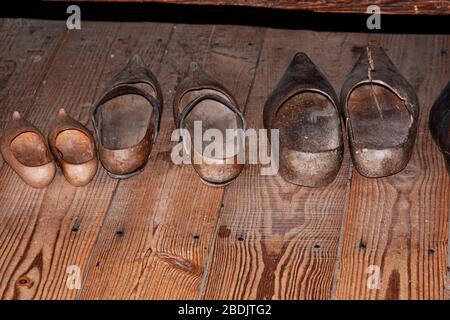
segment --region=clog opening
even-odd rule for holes
[[[314,91],[302,91],[292,96],[285,101],[277,111],[273,127],[279,129],[280,146],[285,147],[291,150],[314,153],[330,151],[338,148],[341,144],[340,118],[336,108],[330,99],[322,93]]]
[[[59,132],[56,138],[55,146],[60,153],[63,160],[69,163],[74,164],[79,164],[84,163],[90,160],[94,157],[95,151],[95,146],[86,134],[78,130],[70,129]]]
[[[363,83],[354,88],[350,93],[348,97],[347,104],[348,113],[351,129],[352,140],[353,145],[360,148],[375,149],[380,149],[396,147],[406,142],[409,134],[409,130],[412,123],[412,117],[406,106],[405,101],[398,96],[393,90],[384,85],[376,83]]]
[[[185,127],[189,132],[191,137],[191,141],[196,152],[207,158],[216,159],[223,159],[233,157],[243,149],[242,144],[243,142],[237,129],[243,129],[238,115],[229,108],[220,102],[210,99],[205,99],[197,104],[187,115],[185,121]],[[201,96],[211,94],[217,95],[231,102],[230,98],[218,91],[213,89],[201,89],[197,90],[190,90],[183,95],[180,100],[180,105],[184,107],[193,100]],[[201,144],[194,144],[194,138],[197,133],[201,134],[200,140]]]
[[[116,150],[125,149],[133,147],[140,143],[146,135],[148,128],[153,129],[153,121],[151,120],[154,113],[153,106],[143,96],[136,94],[124,94],[107,101],[101,106],[99,126],[102,145],[109,149]],[[137,86],[154,94],[154,90],[150,85],[142,84],[135,84]]]
[[[34,167],[44,165],[50,162],[51,160],[50,156],[49,156],[47,147],[41,136],[34,132],[24,132],[15,137],[11,142],[11,150],[15,158],[21,163],[26,166],[30,167]]]

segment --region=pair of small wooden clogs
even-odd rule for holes
[[[412,87],[396,68],[383,49],[377,46],[366,46],[343,86],[339,100],[331,85],[310,59],[303,53],[296,54],[279,83],[268,99],[264,107],[264,124],[267,129],[279,129],[279,152],[280,156],[279,173],[286,180],[294,184],[312,187],[325,186],[334,180],[341,166],[344,148],[343,127],[347,130],[351,155],[356,168],[363,176],[376,178],[392,175],[404,169],[410,159],[417,131],[419,111],[418,100]]]
[[[156,142],[159,126],[163,103],[163,98],[161,88],[156,78],[139,57],[135,56],[124,69],[111,80],[100,98],[93,108],[93,123],[98,143],[100,161],[111,177],[118,178],[127,178],[140,172],[147,163],[152,146]],[[233,151],[234,144],[223,141],[224,149],[222,155],[205,155],[204,146],[194,143],[194,134],[196,123],[201,123],[201,135],[207,130],[213,128],[220,131],[225,138],[227,129],[245,129],[245,121],[232,94],[215,79],[199,68],[196,63],[192,63],[185,77],[178,85],[173,102],[173,114],[176,127],[187,131],[192,139],[184,139],[183,144],[186,154],[191,157],[191,163],[203,182],[211,186],[222,186],[230,182],[241,172],[243,165],[237,162],[238,152]]]
[[[15,111],[10,122],[1,139],[0,146],[3,158],[24,181],[31,186],[41,188],[50,184],[56,173],[56,163],[58,164],[69,183],[76,186],[83,186],[90,182],[96,173],[98,164],[95,142],[92,135],[87,128],[67,115],[65,109],[60,109],[56,118],[51,127],[47,142],[42,133],[34,126],[20,116],[19,112]]]

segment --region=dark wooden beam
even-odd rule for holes
[[[344,0],[336,0],[332,1],[322,0],[302,0],[298,1],[290,0],[198,0],[77,0],[85,2],[147,2],[181,4],[206,5],[225,5],[238,6],[257,7],[292,10],[303,10],[319,12],[352,13],[366,13],[368,5],[378,5],[381,9],[381,13],[392,14],[406,14],[429,15],[446,15],[450,14],[450,0],[417,0],[411,1],[403,0],[364,0],[360,1]],[[70,1],[68,0],[58,0],[61,1]]]

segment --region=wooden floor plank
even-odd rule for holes
[[[48,189],[37,190],[27,186],[6,166],[2,173],[0,184],[0,204],[2,219],[5,223],[1,225],[0,252],[4,252],[1,257],[0,271],[1,279],[0,296],[5,299],[20,298],[44,299],[75,298],[78,292],[75,288],[66,286],[69,276],[83,275],[86,270],[91,252],[95,244],[99,230],[114,192],[117,182],[107,176],[103,169],[99,169],[96,178],[86,187],[78,188],[70,185],[59,172]],[[24,115],[47,134],[49,123],[55,118],[58,107],[65,107],[70,114],[85,124],[90,124],[90,108],[105,83],[113,74],[121,69],[135,52],[139,52],[152,63],[152,67],[158,68],[172,29],[170,24],[149,23],[85,22],[81,31],[68,32],[63,44],[46,72],[46,77],[33,103],[25,108]]]
[[[18,110],[23,113],[33,103],[36,94],[45,78],[47,68],[53,59],[65,34],[65,29],[56,21],[24,19],[2,19],[2,26],[0,30],[0,107],[2,111],[0,115],[0,128],[4,129],[13,110]],[[26,227],[29,223],[34,224],[31,218],[35,212],[31,209],[35,199],[41,199],[43,194],[30,189],[20,194],[21,186],[16,184],[10,169],[4,163],[2,156],[0,155],[0,277],[0,298],[7,285],[7,279],[12,273],[11,261],[20,259],[16,250],[21,237],[26,233]],[[20,211],[27,210],[27,215],[20,216]]]
[[[325,188],[315,189],[297,186],[287,183],[279,176],[260,176],[260,166],[252,165],[246,167],[240,179],[227,189],[219,223],[218,236],[214,247],[203,299],[300,299],[305,298],[324,299],[330,297],[342,216],[347,192],[349,163],[347,155],[339,175],[331,185]],[[348,63],[353,60],[354,54],[344,48],[364,45],[367,40],[366,36],[358,34],[341,34],[270,29],[267,33],[254,86],[246,113],[248,126],[254,128],[262,128],[262,107],[268,95],[282,75],[296,51],[305,51],[325,73],[336,89],[352,66]]]
[[[172,164],[170,156],[171,148],[176,144],[170,140],[174,125],[172,110],[173,89],[192,61],[202,62],[205,69],[215,76],[234,92],[242,107],[245,103],[250,85],[252,81],[256,60],[262,41],[261,30],[253,27],[180,25],[176,28],[159,78],[166,94],[160,135],[146,170],[137,177],[121,182],[101,234],[91,270],[80,298],[173,298],[193,299],[197,297],[211,240],[216,224],[223,193],[223,188],[210,188],[201,183],[199,178],[190,165],[180,166]]]
[[[450,37],[431,35],[378,35],[372,37],[374,41],[389,49],[388,53],[417,91],[421,107],[419,131],[412,159],[404,171],[396,175],[380,179],[368,179],[361,176],[355,171],[353,175],[348,208],[344,222],[344,234],[341,253],[340,270],[338,274],[336,299],[444,299],[446,275],[448,232],[448,217],[450,205],[450,182],[443,159],[432,139],[428,129],[428,116],[431,105],[450,77],[450,63],[448,53],[450,42]],[[380,276],[379,290],[375,280],[377,268],[380,268]]]

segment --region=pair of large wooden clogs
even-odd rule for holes
[[[280,129],[280,161],[279,168],[281,176],[289,182],[303,186],[316,187],[327,185],[336,177],[342,162],[344,149],[342,127],[346,128],[348,134],[350,151],[356,169],[363,175],[369,177],[382,177],[394,174],[402,170],[407,164],[410,158],[417,131],[419,112],[419,104],[413,88],[399,72],[382,48],[375,46],[367,46],[344,83],[339,100],[331,85],[310,59],[303,53],[296,54],[279,83],[267,101],[264,108],[264,123],[267,129]]]
[[[264,106],[264,123],[267,129],[280,129],[279,153],[280,157],[279,170],[282,177],[289,182],[303,186],[318,187],[329,184],[337,176],[343,157],[343,141],[341,126],[346,128],[352,160],[357,170],[366,177],[375,178],[389,176],[402,171],[410,160],[417,132],[419,117],[419,103],[413,88],[401,74],[381,46],[367,46],[343,85],[339,100],[331,85],[310,59],[303,53],[296,54],[282,78]],[[450,82],[431,108],[429,125],[431,133],[445,157],[450,173]]]

